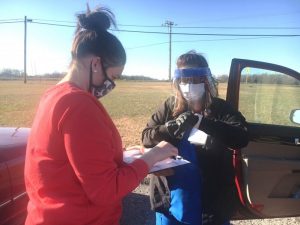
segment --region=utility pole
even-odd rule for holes
[[[27,81],[26,63],[26,59],[27,61],[26,56],[27,58],[26,54],[27,40],[27,16],[25,16],[24,21],[24,83],[28,82]]]
[[[27,64],[27,22],[32,22],[32,20],[31,19],[27,19],[27,16],[25,16],[24,21],[24,83],[27,83],[27,73],[26,69],[28,68],[26,68]]]
[[[167,20],[163,25],[162,23],[162,26],[166,26],[168,27],[169,35],[169,72],[168,76],[170,82],[171,79],[171,68],[172,60],[171,62],[172,48],[172,26],[174,26],[174,22],[170,21]]]

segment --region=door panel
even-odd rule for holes
[[[3,221],[7,221],[7,218],[12,208],[13,203],[12,199],[12,195],[11,190],[12,189],[10,180],[9,175],[6,164],[3,162],[3,158],[1,154],[1,148],[0,150],[0,222],[1,224],[5,222]]]
[[[1,142],[0,143],[0,192],[1,202],[8,202],[5,204],[0,205],[0,224],[6,225],[11,224],[23,224],[27,213],[26,208],[27,210],[28,197],[25,189],[24,178],[24,167],[26,147],[27,139],[29,134],[30,128],[8,128],[1,128],[0,131]],[[5,199],[9,198],[8,201]]]
[[[13,212],[12,216],[14,219],[19,217],[26,213],[28,198],[25,188],[24,171],[25,157],[26,147],[26,143],[22,144],[19,144],[15,146],[11,146],[10,148],[7,148],[7,153],[9,150],[10,158],[6,163],[10,174],[12,186],[13,208]],[[19,134],[17,132],[17,134],[15,136]]]
[[[270,153],[263,151],[266,149],[270,151],[277,151],[273,144],[265,144],[250,142],[247,148],[243,149],[242,157],[243,161],[243,175],[246,185],[247,197],[248,203],[252,206],[264,217],[272,217],[291,216],[299,214],[300,204],[300,199],[295,199],[294,194],[300,189],[300,165],[299,160],[289,159],[284,156],[290,154],[282,154],[279,150],[278,154],[272,154],[272,157],[269,157]],[[288,149],[292,154],[289,158],[298,157],[300,160],[300,151],[294,151],[294,149]],[[251,151],[251,149],[255,149],[256,153]],[[257,152],[261,152],[264,154],[257,154]]]
[[[241,59],[233,59],[231,67],[227,93],[227,100],[246,117],[249,124],[249,135],[250,141],[247,147],[239,151],[239,157],[242,169],[239,183],[245,205],[256,218],[266,218],[292,216],[300,215],[300,145],[296,142],[300,137],[300,125],[290,122],[290,112],[295,109],[300,109],[300,74],[290,69],[277,65]],[[299,198],[296,196],[299,191]]]

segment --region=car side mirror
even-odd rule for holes
[[[295,109],[291,111],[290,115],[290,119],[293,123],[300,124],[300,109]]]

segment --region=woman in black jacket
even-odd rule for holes
[[[145,147],[152,147],[163,140],[167,141],[178,147],[180,155],[192,163],[182,166],[176,167],[161,174],[152,175],[150,181],[150,197],[152,209],[156,210],[156,225],[168,225],[191,224],[195,225],[204,224],[216,225],[229,224],[230,218],[234,212],[236,204],[236,191],[234,181],[234,172],[232,162],[233,149],[240,149],[248,144],[247,124],[244,117],[223,99],[217,98],[218,94],[215,81],[212,76],[206,59],[194,50],[180,56],[177,61],[177,67],[173,79],[173,84],[175,91],[175,96],[169,97],[151,117],[142,133],[142,142]],[[195,131],[200,130],[202,143],[189,142],[190,133]]]

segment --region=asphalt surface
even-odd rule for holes
[[[123,202],[123,215],[121,219],[121,225],[155,225],[155,216],[154,212],[150,208],[148,184],[149,180],[146,178],[143,183],[139,185],[136,189],[125,198]],[[265,219],[263,220],[259,219],[251,220],[241,220],[231,221],[231,224],[236,225],[300,225],[300,217],[292,217],[290,218]]]
[[[131,193],[126,197],[125,198],[123,202],[123,214],[121,220],[121,225],[155,225],[155,215],[154,211],[152,211],[150,207],[149,196],[149,185],[148,187],[149,180],[145,179],[143,183],[142,183]]]

